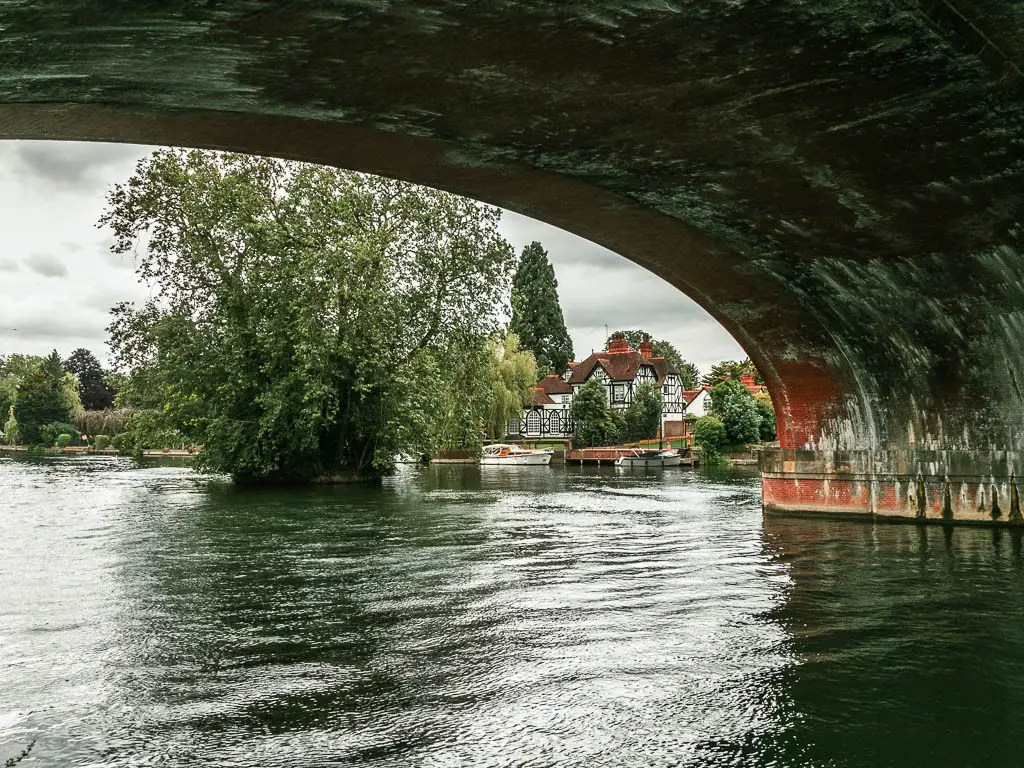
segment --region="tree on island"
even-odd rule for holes
[[[557,281],[546,252],[539,242],[534,241],[524,248],[512,283],[511,300],[512,313],[510,330],[518,336],[523,349],[529,350],[534,354],[540,375],[551,373],[562,373],[573,356],[572,342],[565,325],[557,291]]]
[[[390,470],[397,454],[427,455],[439,448],[438,415],[447,411],[453,398],[474,396],[480,382],[453,377],[469,356],[487,357],[487,341],[503,316],[515,254],[497,230],[500,210],[443,192],[377,177],[266,158],[200,151],[160,150],[140,162],[131,180],[112,189],[101,223],[114,229],[116,254],[140,250],[138,273],[151,286],[153,298],[142,307],[118,306],[108,329],[116,368],[131,375],[132,401],[149,405],[161,425],[202,446],[197,465],[245,481],[304,481],[341,475],[373,476]]]
[[[700,377],[700,372],[696,365],[684,359],[676,347],[665,339],[652,339],[652,351],[655,356],[664,357],[666,361],[679,375],[682,388],[690,390],[697,388]],[[638,350],[647,332],[640,329],[616,331],[624,335],[631,348]],[[605,351],[608,351],[608,344],[606,340]]]
[[[89,411],[106,409],[112,406],[115,393],[106,386],[105,374],[99,361],[93,353],[83,348],[79,348],[74,351],[68,359],[64,361],[64,369],[77,377],[81,402],[84,409]]]
[[[763,378],[749,358],[738,362],[729,360],[722,361],[712,366],[711,371],[702,378],[702,385],[713,387],[722,382],[730,379],[738,381],[742,375],[753,375],[757,384],[764,384]]]

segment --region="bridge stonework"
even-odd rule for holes
[[[934,516],[948,483],[954,518],[966,516],[987,482],[1006,520],[1014,504],[1017,460],[994,460],[1024,450],[1024,7],[1018,0],[777,0],[618,0],[483,2],[456,0],[241,0],[141,3],[41,1],[0,4],[0,138],[71,139],[181,145],[267,154],[373,172],[443,188],[524,213],[589,238],[644,266],[695,299],[739,341],[765,377],[776,406],[782,449],[815,452],[807,461],[766,457],[765,504],[770,511],[807,507],[863,511],[908,510],[907,484],[923,488],[925,517]],[[935,455],[975,457],[971,471],[930,459]]]
[[[925,522],[1024,525],[1020,496],[1021,485],[1016,473],[1024,454],[1001,451],[976,452],[956,451],[871,451],[835,452],[790,450],[767,453],[762,457],[763,501],[766,513],[853,515],[874,519]]]

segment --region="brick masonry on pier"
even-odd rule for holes
[[[1016,474],[1024,454],[1003,451],[810,451],[777,450],[762,452],[763,502],[766,513],[819,514],[868,517],[881,520],[1012,525],[1024,525],[1020,499],[1020,481]]]

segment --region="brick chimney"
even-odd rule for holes
[[[616,332],[609,338],[608,345],[608,353],[623,353],[629,351],[629,346],[624,334],[620,332]]]
[[[755,378],[754,374],[745,373],[740,375],[740,382],[744,385],[749,389],[755,388]]]
[[[653,357],[653,346],[651,338],[648,334],[644,333],[640,348],[640,352],[643,358],[650,359]]]

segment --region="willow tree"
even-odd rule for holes
[[[342,471],[373,475],[390,469],[396,454],[433,451],[444,381],[466,350],[483,343],[503,315],[515,254],[496,229],[501,211],[456,196],[402,182],[321,167],[256,157],[196,151],[160,150],[140,162],[131,180],[112,189],[101,223],[113,229],[116,253],[138,252],[138,273],[151,287],[152,299],[142,307],[120,304],[108,329],[117,368],[130,372],[171,427],[202,447],[199,465],[247,481],[301,481]]]
[[[520,349],[518,337],[513,333],[509,333],[503,338],[495,335],[488,339],[484,345],[469,349],[455,361],[455,368],[449,371],[439,399],[445,404],[440,414],[440,434],[442,447],[450,449],[474,449],[480,446],[485,435],[493,439],[500,439],[505,433],[508,422],[520,419],[523,411],[531,402],[533,388],[537,379],[537,368],[533,353]]]
[[[537,380],[537,365],[534,355],[528,350],[520,350],[518,335],[509,333],[500,346],[493,342],[490,357],[490,375],[491,393],[487,415],[487,432],[490,437],[497,439],[503,436],[510,421],[519,419],[524,409],[532,403],[532,388]]]

